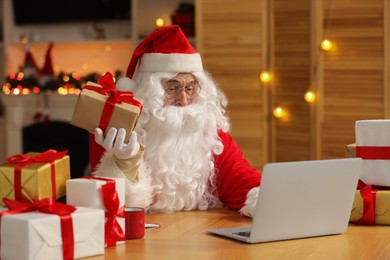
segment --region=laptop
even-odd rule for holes
[[[355,193],[362,165],[362,158],[345,158],[341,159],[332,159],[290,162],[268,163],[264,167],[255,213],[252,222],[252,226],[223,228],[208,230],[206,233],[229,238],[248,243],[256,243],[340,234],[345,232],[348,226]]]

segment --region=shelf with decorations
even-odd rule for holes
[[[139,43],[143,38],[158,26],[167,25],[174,23],[179,24],[188,36],[190,41],[194,42],[194,0],[187,1],[179,0],[158,1],[154,0],[136,0],[128,1],[130,15],[128,20],[122,20],[93,22],[42,24],[16,24],[14,6],[11,0],[3,0],[4,32],[4,61],[5,67],[2,71],[7,83],[13,83],[2,86],[3,93],[22,93],[17,90],[13,91],[7,90],[15,87],[11,84],[17,84],[17,79],[23,77],[23,70],[25,65],[25,57],[29,51],[35,58],[37,67],[43,67],[45,62],[45,51],[49,45],[53,43],[52,58],[53,73],[58,81],[58,88],[63,87],[65,79],[90,78],[94,76],[101,75],[107,71],[120,77],[127,66],[135,45]],[[37,89],[46,90],[45,86],[36,85]],[[85,82],[76,82],[78,89]],[[25,90],[27,94],[32,92]],[[18,86],[24,87],[22,83]]]

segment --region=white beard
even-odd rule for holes
[[[146,172],[152,177],[152,183],[154,190],[154,201],[147,211],[151,213],[198,209],[203,210],[214,207],[219,203],[215,186],[213,153],[219,154],[223,148],[221,143],[218,139],[216,117],[206,105],[191,105],[184,107],[169,106],[156,108],[151,111],[143,111],[143,117],[148,118],[141,135],[140,140],[145,146],[144,158],[147,166]]]
[[[205,72],[194,72],[193,74],[197,79],[202,89],[200,94],[193,100],[193,104],[184,107],[164,106],[164,91],[161,85],[161,79],[172,78],[178,73],[154,72],[140,72],[135,74],[134,79],[138,87],[134,88],[134,96],[143,100],[143,109],[135,129],[138,135],[138,141],[145,146],[144,159],[146,168],[145,175],[151,177],[153,189],[153,203],[145,210],[149,213],[166,212],[197,209],[204,210],[221,206],[221,203],[218,198],[215,175],[214,156],[222,153],[223,147],[218,135],[218,131],[228,132],[231,124],[225,114],[225,108],[228,100],[209,74]]]

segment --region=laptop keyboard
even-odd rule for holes
[[[233,233],[233,234],[241,236],[249,237],[251,233],[251,231],[244,231],[240,232],[237,232]]]

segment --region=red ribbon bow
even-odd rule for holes
[[[358,190],[360,190],[360,193],[363,200],[363,216],[358,220],[352,223],[355,223],[353,224],[366,225],[371,225],[375,224],[375,214],[376,196],[377,192],[381,190],[389,190],[390,188],[390,187],[379,186],[369,185],[365,184],[363,181],[359,180],[357,187]]]
[[[99,87],[87,85],[83,88],[95,91],[99,93],[108,97],[104,106],[103,109],[99,124],[99,128],[100,128],[105,132],[109,122],[112,114],[114,110],[115,104],[124,102],[132,105],[137,106],[142,110],[142,103],[135,99],[134,98],[133,92],[124,92],[116,90],[112,74],[110,72],[106,72],[103,76],[99,78],[98,83],[103,87]]]
[[[118,194],[116,191],[115,180],[111,179],[98,177],[94,176],[86,176],[83,178],[105,181],[106,183],[101,186],[102,196],[103,202],[106,209],[105,214],[105,243],[108,247],[116,245],[116,241],[125,241],[126,239],[125,234],[123,230],[117,221],[117,217],[125,218],[124,206],[119,207],[119,199]]]
[[[63,255],[63,259],[67,260],[70,259],[74,259],[74,238],[72,218],[70,214],[76,210],[76,207],[69,205],[57,202],[52,198],[48,198],[36,201],[34,203],[24,202],[26,201],[11,200],[7,198],[3,198],[4,204],[8,207],[9,211],[4,211],[0,213],[0,217],[7,215],[17,214],[34,211],[37,211],[48,214],[55,214],[60,216],[61,224],[62,247]]]
[[[56,196],[56,189],[55,172],[55,168],[54,161],[62,158],[69,152],[67,150],[60,152],[50,149],[38,155],[34,156],[30,156],[22,154],[17,154],[9,157],[7,160],[8,163],[16,164],[14,171],[14,192],[16,200],[22,200],[21,176],[21,172],[22,168],[34,163],[50,163],[51,167],[52,196],[55,200]]]

